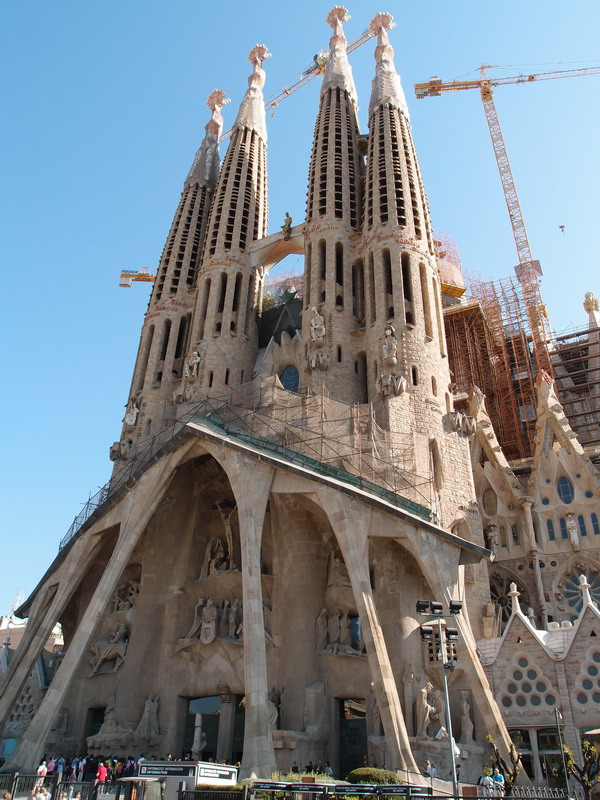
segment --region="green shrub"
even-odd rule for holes
[[[360,783],[375,784],[397,784],[402,783],[395,772],[388,770],[371,767],[361,767],[351,771],[346,778],[349,783],[356,784]]]

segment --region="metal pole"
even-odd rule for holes
[[[565,755],[560,727],[560,718],[561,716],[559,711],[556,707],[554,710],[557,729],[561,754],[564,773],[566,790],[568,796],[569,788],[568,773],[567,771]]]
[[[445,700],[446,729],[450,744],[452,780],[453,788],[453,796],[458,798],[458,788],[456,770],[455,745],[453,736],[448,685],[446,671],[445,639],[443,637],[443,632],[442,619],[437,619],[438,625],[439,645],[441,657],[442,667],[443,684]]]

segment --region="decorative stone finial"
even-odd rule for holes
[[[510,585],[510,590],[507,595],[511,598],[512,604],[512,613],[513,615],[521,612],[519,600],[520,593],[517,589],[516,583],[512,582]]]
[[[594,328],[600,326],[600,303],[597,297],[591,292],[587,292],[585,295],[585,299],[583,304],[584,310],[589,314],[589,327]]]
[[[333,7],[331,11],[327,14],[326,20],[328,24],[334,31],[334,35],[339,36],[343,35],[342,23],[349,21],[351,18],[346,8],[342,5]]]
[[[321,91],[321,95],[330,88],[338,88],[346,92],[356,105],[357,95],[347,54],[347,41],[343,32],[343,23],[351,19],[345,6],[334,6],[325,19],[333,31],[329,45],[329,52]]]
[[[591,585],[584,574],[579,575],[579,588],[582,596],[583,606],[584,609],[587,605],[595,606],[596,605],[591,595],[590,591]]]
[[[248,55],[248,59],[253,65],[253,70],[248,79],[248,88],[241,103],[237,118],[234,124],[234,128],[245,127],[256,131],[266,143],[267,136],[263,94],[262,90],[265,84],[266,74],[262,66],[263,62],[271,56],[265,44],[256,44]]]
[[[185,182],[190,183],[194,181],[207,184],[216,185],[219,171],[219,163],[218,146],[223,124],[223,118],[220,112],[222,107],[230,102],[223,91],[216,88],[208,97],[206,104],[212,112],[211,118],[205,127],[205,136],[201,145],[197,152]]]
[[[395,26],[392,15],[385,12],[379,12],[372,20],[369,26],[369,31],[379,39],[375,50],[376,72],[372,85],[372,90],[369,108],[369,117],[373,114],[376,109],[382,105],[398,108],[409,119],[407,104],[400,80],[394,65],[394,52],[389,40],[387,32]]]

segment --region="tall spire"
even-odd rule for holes
[[[322,95],[330,88],[338,88],[348,93],[349,97],[357,104],[357,96],[352,73],[347,54],[347,41],[344,35],[342,24],[350,19],[347,9],[343,6],[335,6],[328,14],[326,20],[328,24],[334,31],[329,44],[330,52],[325,71],[321,92]]]
[[[249,245],[267,235],[268,209],[266,141],[267,137],[263,90],[265,75],[262,64],[270,56],[264,44],[256,44],[247,56],[252,68],[247,89],[241,102],[212,203],[198,279],[198,291],[188,348],[188,362],[194,366],[185,377],[178,396],[181,402],[192,402],[210,392],[222,393],[225,387],[237,386],[251,379],[258,344],[255,307],[262,277],[252,266],[247,250]]]
[[[212,112],[211,118],[205,127],[205,136],[200,147],[197,151],[186,180],[186,185],[196,182],[208,184],[214,187],[217,183],[220,166],[218,150],[219,141],[223,125],[221,110],[230,101],[222,90],[215,89],[208,98],[206,104]]]
[[[195,297],[195,284],[205,236],[212,199],[219,175],[218,144],[223,122],[221,110],[228,100],[222,90],[215,89],[206,102],[211,111],[211,117],[205,128],[205,136],[196,154],[187,177],[160,260],[155,283],[144,323],[121,439],[111,447],[111,458],[116,461],[130,458],[138,445],[145,446],[150,437],[157,432],[165,416],[165,408],[173,404],[173,395],[186,369],[184,358],[190,334],[190,326]]]
[[[244,128],[256,131],[265,142],[267,141],[266,120],[263,93],[266,75],[262,65],[265,60],[271,56],[264,44],[258,44],[249,52],[248,59],[253,65],[253,71],[248,79],[248,88],[242,100],[233,129]]]
[[[372,90],[369,108],[369,118],[379,106],[385,104],[399,109],[409,120],[409,112],[399,76],[396,71],[394,63],[394,51],[389,41],[387,32],[395,27],[392,16],[387,13],[379,13],[372,20],[369,27],[370,31],[378,37],[378,43],[375,50],[376,72],[372,84]]]

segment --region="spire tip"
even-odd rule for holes
[[[347,22],[351,18],[347,10],[344,6],[338,5],[340,6],[334,6],[327,16],[326,19],[328,25],[334,30],[335,34],[340,35],[342,32],[342,23]]]
[[[226,97],[225,92],[219,89],[215,89],[209,96],[206,102],[207,107],[213,112],[221,108],[230,102],[230,99]]]
[[[370,33],[371,31],[373,35],[378,35],[383,30],[388,31],[394,28],[395,26],[392,15],[386,12],[379,12],[372,20],[369,26]]]

